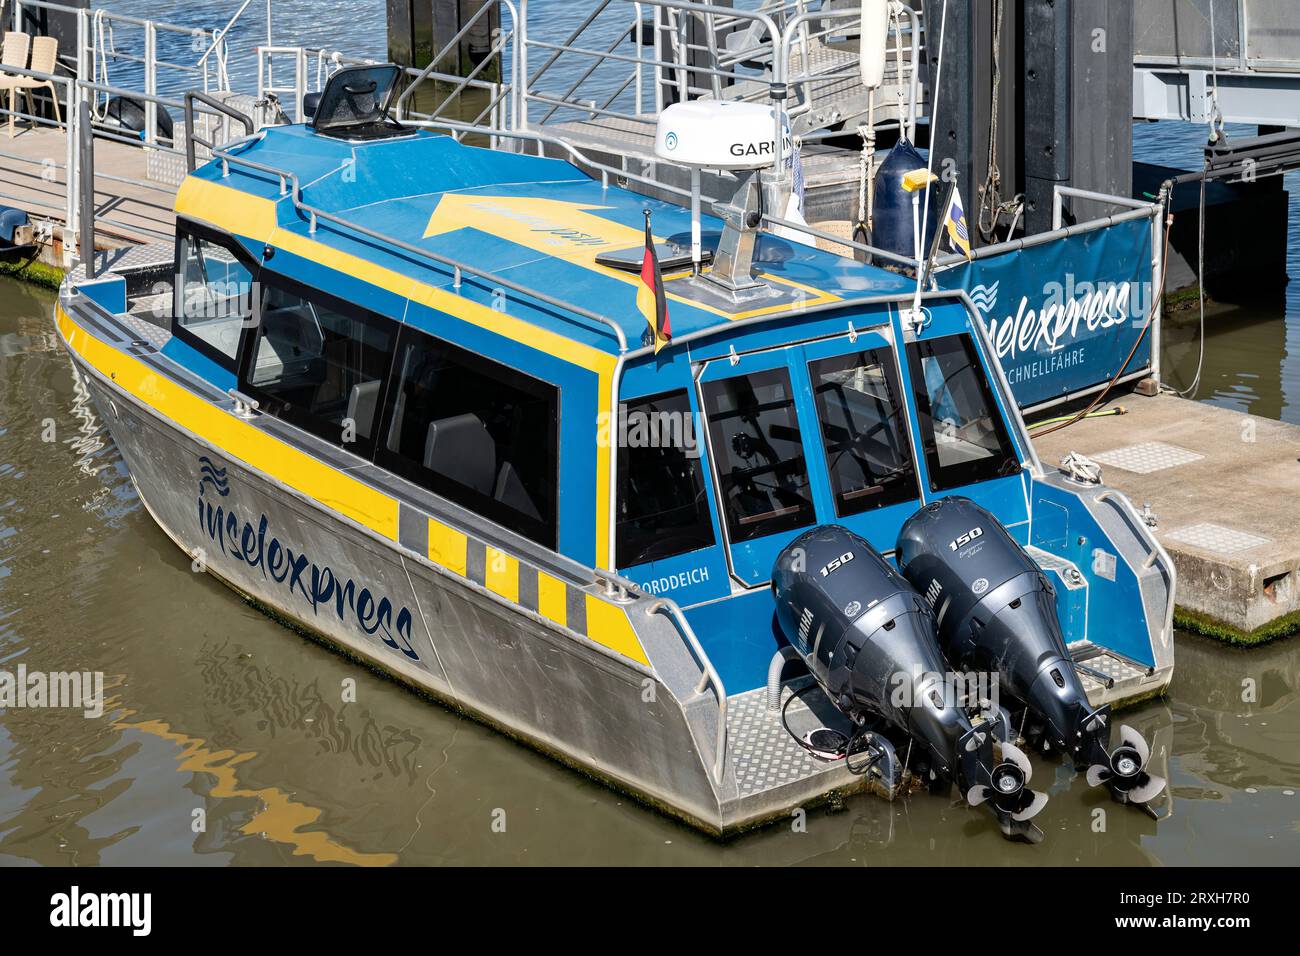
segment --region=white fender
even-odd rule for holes
[[[886,60],[889,23],[888,16],[889,0],[861,0],[860,64],[862,79],[865,86],[871,89],[879,88],[883,82]]]

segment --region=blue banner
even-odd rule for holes
[[[980,315],[1018,403],[1024,409],[1110,380],[1121,366],[1150,319],[1152,302],[1152,220],[1144,217],[1078,235],[957,265],[935,275],[941,288],[966,290]],[[1144,338],[1125,371],[1126,376],[1151,365],[1151,337]]]

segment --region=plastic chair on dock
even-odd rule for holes
[[[50,36],[39,36],[32,39],[29,71],[50,76],[54,75],[57,67],[58,39]],[[35,108],[32,96],[32,92],[38,89],[48,89],[53,105],[56,121],[61,124],[62,120],[58,94],[52,79],[44,79],[37,77],[20,75],[14,77],[16,89],[24,91],[27,101],[29,114],[35,117]],[[15,91],[11,89],[11,127],[10,134],[12,139],[12,99]]]
[[[2,52],[0,52],[0,69],[7,67],[22,69],[27,69],[31,37],[26,33],[10,31],[4,34]],[[0,72],[0,90],[7,90],[9,102],[8,129],[10,139],[14,137],[14,118],[15,94],[20,81],[29,78],[19,75]]]

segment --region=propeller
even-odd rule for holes
[[[1034,791],[1027,786],[1032,778],[1032,766],[1026,755],[1012,744],[1003,742],[1001,746],[1001,759],[988,773],[988,782],[970,787],[966,794],[967,802],[974,807],[988,801],[999,819],[1005,835],[1023,837],[1037,842],[1030,833],[1034,828],[1027,823],[1047,805],[1048,797],[1046,793]]]
[[[1092,764],[1087,770],[1086,781],[1091,788],[1106,783],[1115,801],[1145,806],[1166,788],[1166,780],[1160,776],[1147,773],[1146,768],[1150,758],[1150,747],[1140,733],[1125,724],[1119,728],[1119,744],[1108,753],[1098,744],[1106,761]]]

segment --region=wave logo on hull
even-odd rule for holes
[[[349,621],[365,633],[412,661],[419,662],[421,658],[412,646],[413,616],[407,607],[395,608],[391,600],[328,566],[314,562],[305,554],[285,544],[271,531],[269,516],[263,512],[256,522],[240,519],[227,499],[231,491],[226,470],[202,455],[200,461],[197,504],[200,529],[220,552],[259,571],[263,577],[285,587],[295,599],[310,606],[313,616],[332,610],[340,622]],[[210,486],[216,495],[207,494]]]
[[[203,496],[205,484],[210,484],[219,497],[227,497],[230,492],[227,476],[227,470],[223,467],[218,467],[206,456],[201,456],[199,460],[201,465],[200,470],[199,495]]]

